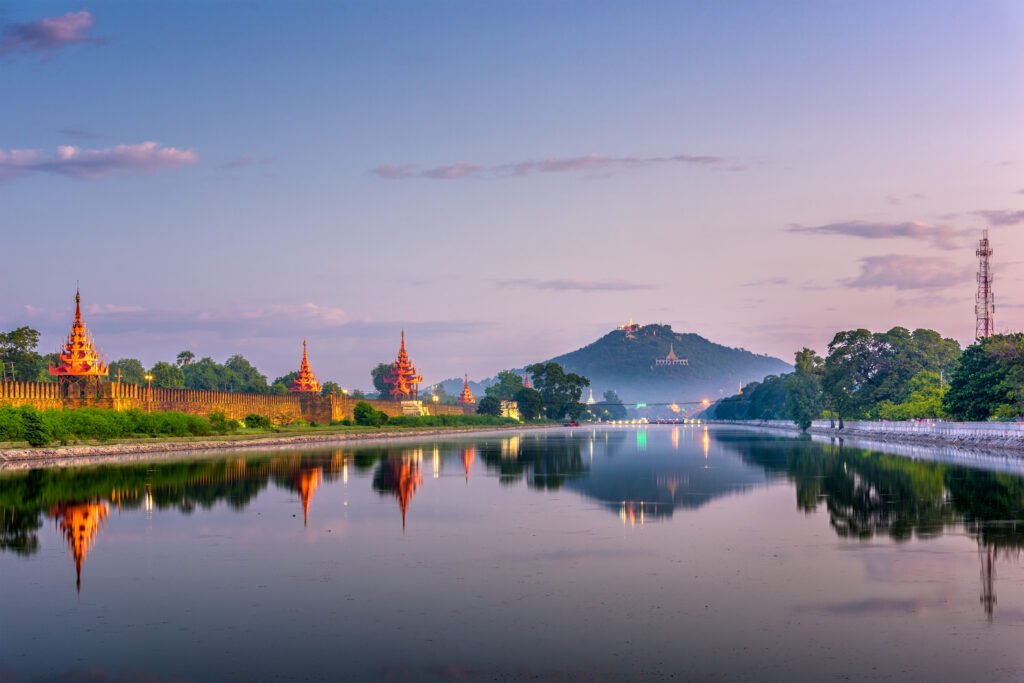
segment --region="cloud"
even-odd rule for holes
[[[105,137],[87,128],[75,127],[65,127],[57,129],[58,133],[65,136],[75,138],[86,140],[92,140],[101,139]]]
[[[788,277],[771,277],[747,282],[740,285],[743,287],[753,287],[776,286],[784,286],[790,284],[790,280]]]
[[[842,284],[859,289],[870,289],[892,287],[898,290],[937,290],[960,284],[972,278],[972,265],[961,269],[947,259],[942,258],[899,255],[870,256],[861,260],[861,272],[857,277],[846,280]]]
[[[919,241],[931,242],[933,246],[948,250],[957,249],[962,246],[958,238],[971,234],[973,230],[957,229],[947,225],[933,225],[918,221],[891,223],[881,222],[847,221],[813,226],[792,225],[785,229],[789,232],[804,234],[831,235],[838,235],[866,239],[882,239],[903,238]]]
[[[100,42],[87,34],[94,23],[94,18],[89,11],[83,10],[76,12],[70,12],[58,17],[49,17],[33,22],[9,24],[3,31],[3,37],[0,41],[0,55],[18,52],[39,52],[51,54],[61,48],[78,43],[87,42]]]
[[[198,163],[199,157],[195,151],[161,146],[158,142],[148,141],[139,144],[123,145],[107,148],[85,149],[70,145],[58,146],[54,155],[47,155],[39,150],[31,149],[0,150],[0,181],[9,179],[33,172],[53,173],[84,179],[95,179],[103,177],[114,171],[147,172],[165,168],[172,168]]]
[[[983,218],[994,226],[1012,226],[1024,223],[1024,210],[979,210],[972,213]]]
[[[515,287],[530,288],[545,291],[581,291],[585,292],[604,291],[631,291],[656,289],[655,285],[649,284],[610,280],[601,280],[591,281],[567,279],[557,279],[545,280],[529,278],[519,279],[499,280],[498,284],[502,287]]]
[[[732,164],[723,157],[704,155],[680,155],[647,157],[631,156],[618,157],[599,154],[591,154],[575,157],[557,157],[538,160],[528,160],[489,166],[464,161],[423,169],[413,164],[377,166],[372,172],[379,177],[391,180],[418,178],[449,180],[469,178],[498,178],[521,177],[546,173],[566,173],[649,167],[655,165],[682,164],[703,166],[720,170],[736,171],[745,170],[743,166]]]

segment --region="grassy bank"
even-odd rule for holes
[[[483,415],[397,416],[380,425],[360,425],[347,420],[329,425],[320,425],[297,422],[285,425],[275,425],[263,416],[252,415],[241,421],[227,419],[221,414],[204,417],[174,412],[113,411],[89,408],[39,411],[29,407],[0,408],[0,446],[7,448],[33,448],[124,443],[187,443],[191,441],[243,441],[274,436],[352,434],[430,428],[462,428],[499,427],[517,424],[514,420]]]

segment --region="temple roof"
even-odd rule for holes
[[[80,591],[81,585],[81,571],[86,557],[99,530],[109,513],[109,509],[107,503],[59,504],[51,510],[51,514],[55,519],[58,527],[71,549],[76,569],[76,589]]]
[[[471,391],[468,381],[468,375],[466,375],[464,379],[464,385],[462,393],[459,399],[460,403],[468,404],[475,403],[475,397]]]
[[[418,394],[418,384],[422,383],[423,379],[419,374],[409,358],[406,348],[403,329],[401,336],[400,350],[388,376],[384,378],[385,383],[391,385],[390,393],[395,398],[415,396]]]
[[[321,385],[312,370],[307,355],[307,343],[305,339],[303,342],[303,353],[298,374],[288,390],[293,393],[320,393],[322,389]]]
[[[674,361],[678,360],[678,357],[674,351],[673,345],[674,344],[670,343],[670,349],[665,360]]]
[[[80,292],[76,290],[75,301],[76,305],[74,319],[70,334],[58,355],[59,363],[48,368],[49,374],[53,376],[108,376],[108,368],[101,355],[94,347],[94,343],[83,320],[80,307]]]

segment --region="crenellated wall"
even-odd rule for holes
[[[297,393],[282,395],[179,389],[153,388],[114,381],[99,385],[99,394],[94,391],[62,397],[60,385],[53,383],[19,382],[0,382],[0,406],[14,406],[29,405],[42,409],[89,407],[123,411],[132,410],[173,411],[206,416],[219,412],[229,419],[241,420],[249,414],[263,415],[278,423],[289,423],[300,419],[321,424],[353,418],[353,410],[358,400],[347,397]],[[391,416],[403,415],[403,408],[401,402],[368,400],[374,408]],[[425,405],[428,414],[459,415],[472,411],[473,405],[464,410],[462,406]]]

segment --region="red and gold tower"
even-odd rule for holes
[[[460,397],[458,402],[465,404],[471,404],[475,403],[475,397],[471,391],[468,381],[468,375],[466,375],[464,379],[464,386]]]
[[[312,370],[307,355],[307,343],[305,339],[303,342],[303,352],[302,359],[298,373],[291,386],[288,390],[293,393],[320,393],[322,389],[321,385]]]
[[[75,301],[76,305],[74,319],[71,331],[64,345],[58,355],[59,363],[48,368],[49,374],[57,378],[66,394],[69,386],[74,383],[81,383],[86,386],[94,379],[98,395],[101,378],[108,376],[108,367],[100,353],[96,349],[82,317],[80,306],[80,292],[76,290]]]
[[[418,386],[423,380],[410,360],[406,349],[403,329],[402,333],[400,349],[396,360],[384,382],[391,386],[390,392],[392,397],[397,400],[408,399],[415,399],[418,395]]]

